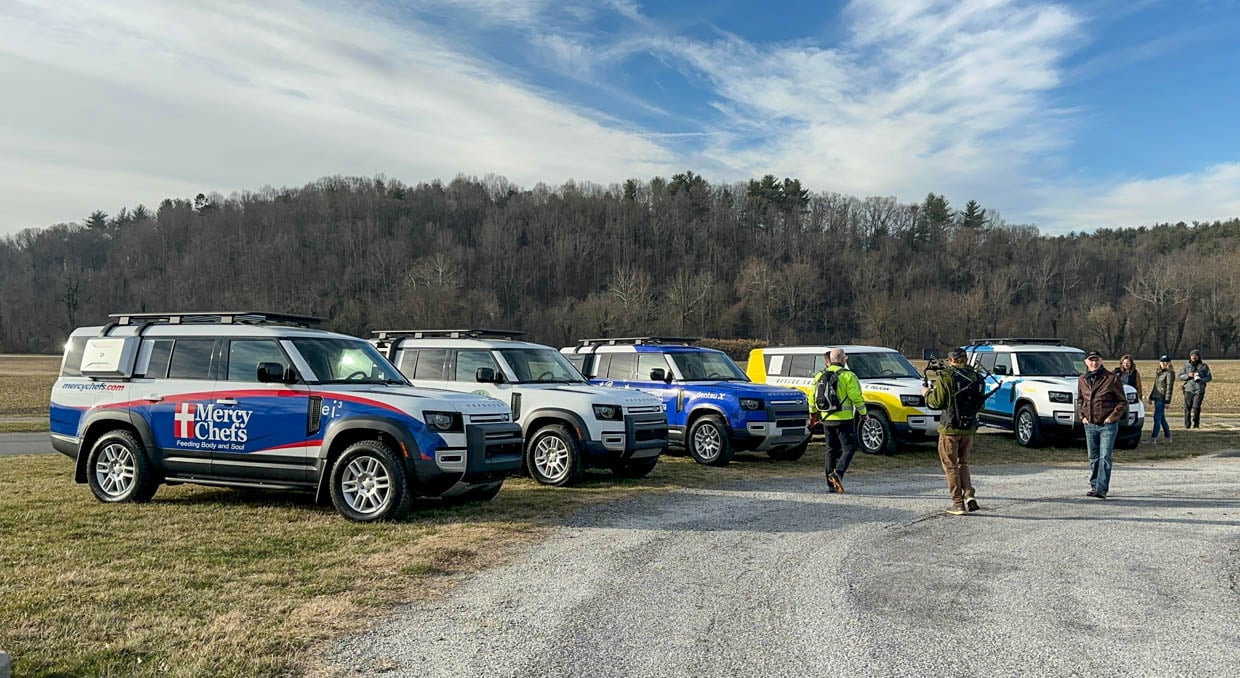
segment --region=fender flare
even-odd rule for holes
[[[522,419],[522,437],[527,440],[532,433],[529,423],[543,417],[549,417],[562,420],[569,424],[577,431],[580,442],[592,440],[589,428],[582,417],[575,412],[566,409],[554,407],[542,407],[523,414]]]
[[[422,451],[405,426],[396,420],[367,416],[343,418],[332,422],[325,431],[318,455],[318,478],[316,484],[316,501],[321,501],[326,495],[330,475],[327,463],[329,452],[339,436],[345,433],[360,431],[383,433],[389,435],[405,446],[409,454],[406,458],[406,470],[417,478],[417,464],[424,461]],[[400,457],[400,450],[394,450]]]
[[[122,425],[117,427],[136,431],[148,461],[154,464],[163,456],[158,454],[152,429],[144,418],[132,416],[128,409],[97,409],[84,415],[79,425],[80,436],[78,452],[75,462],[75,483],[87,483],[87,465],[93,441],[89,444],[85,432],[102,422],[114,422]],[[161,471],[163,464],[157,464]]]

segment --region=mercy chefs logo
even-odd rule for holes
[[[198,404],[186,402],[180,405],[174,414],[175,438],[180,439],[245,443],[248,439],[247,425],[254,411],[239,409],[232,407],[218,407],[213,404]]]

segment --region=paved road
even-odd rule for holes
[[[1085,498],[1087,468],[1023,465],[976,469],[981,512],[961,517],[947,516],[942,477],[934,472],[852,476],[845,496],[825,494],[820,478],[762,482],[646,497],[585,512],[549,541],[531,548],[510,564],[472,577],[445,600],[411,606],[371,631],[336,644],[326,658],[345,671],[363,674],[462,676],[723,676],[1240,675],[1240,458],[1215,456],[1188,461],[1118,466],[1107,501]]]
[[[55,453],[50,442],[49,433],[45,432],[35,433],[8,433],[0,434],[0,456],[23,454],[50,454]]]

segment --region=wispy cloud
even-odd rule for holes
[[[1146,179],[1140,178],[1106,184],[1092,183],[1082,186],[1055,186],[1042,189],[1046,196],[1045,206],[1034,210],[1034,214],[1049,224],[1076,225],[1075,230],[1088,231],[1100,227],[1133,226],[1167,223],[1216,220],[1240,215],[1240,162],[1215,165],[1196,172]]]
[[[199,191],[249,189],[268,184],[299,183],[325,175],[384,173],[413,181],[472,173],[497,173],[521,183],[574,179],[607,182],[626,177],[668,173],[672,154],[649,137],[599,122],[605,116],[556,101],[537,89],[507,78],[413,23],[395,25],[352,8],[329,12],[301,2],[178,5],[152,0],[101,3],[69,0],[55,3],[21,3],[0,10],[0,89],[13,94],[0,111],[5,136],[0,137],[0,193],[10,196],[29,181],[23,168],[36,166],[58,189],[54,203],[2,209],[0,231],[82,217],[91,210],[156,200],[171,189],[182,195]],[[134,184],[101,203],[99,191],[78,191],[79,184],[119,187],[128,176]]]

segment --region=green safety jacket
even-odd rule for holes
[[[857,417],[865,416],[867,412],[865,402],[862,396],[859,380],[853,372],[839,365],[831,364],[826,369],[815,374],[811,386],[809,401],[809,409],[812,414],[818,415],[827,421],[847,421]],[[817,408],[815,395],[817,391],[819,382],[823,378],[826,371],[840,371],[837,382],[839,396],[845,407],[823,418]]]

